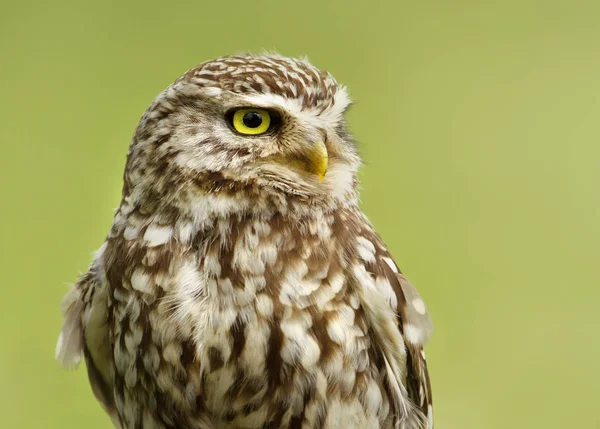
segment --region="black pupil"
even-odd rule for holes
[[[263,120],[261,114],[257,112],[252,111],[247,113],[246,113],[243,118],[243,122],[246,127],[251,128],[256,128],[260,126],[262,124]]]

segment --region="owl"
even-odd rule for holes
[[[139,122],[127,155],[121,203],[115,213],[113,224],[90,266],[69,291],[63,301],[64,324],[57,344],[56,357],[65,367],[74,367],[84,358],[93,392],[118,429],[324,428],[362,429],[387,428],[416,429],[433,427],[431,390],[423,347],[433,328],[423,300],[395,263],[386,246],[360,209],[357,173],[361,161],[343,118],[350,101],[346,89],[329,74],[302,60],[268,54],[227,56],[202,63],[180,77],[156,98]]]

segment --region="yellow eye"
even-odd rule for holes
[[[244,108],[245,109],[240,109],[234,112],[232,119],[232,123],[234,128],[238,133],[246,135],[257,135],[265,133],[269,128],[271,124],[271,116],[268,111],[262,109]]]

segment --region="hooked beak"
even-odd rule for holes
[[[305,146],[300,150],[284,156],[276,156],[271,159],[278,163],[285,165],[289,167],[316,175],[319,181],[319,182],[323,181],[328,167],[328,153],[325,144],[321,139],[311,144]]]
[[[328,165],[328,153],[325,145],[323,141],[319,140],[312,145],[306,152],[306,170],[318,176],[319,181],[323,180],[327,171]]]

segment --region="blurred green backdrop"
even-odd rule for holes
[[[110,428],[110,423],[92,397],[84,371],[63,372],[52,359],[61,320],[58,306],[68,284],[87,266],[92,251],[101,245],[119,201],[124,155],[138,119],[155,95],[183,72],[203,60],[230,53],[275,49],[285,55],[304,55],[348,85],[356,104],[348,116],[367,164],[362,172],[364,209],[389,244],[401,266],[425,297],[437,330],[428,348],[438,429],[600,427],[600,414],[595,411],[600,394],[599,279],[597,268],[600,254],[600,3],[596,1],[409,1],[365,2],[333,1],[157,2],[3,1],[0,19],[0,176],[2,181],[0,297],[0,426],[4,428]]]

